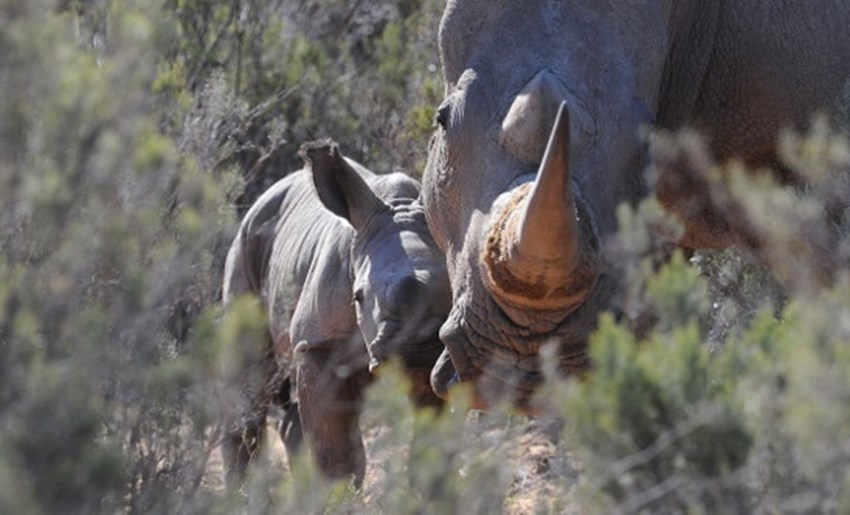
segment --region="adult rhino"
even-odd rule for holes
[[[447,349],[434,371],[431,384],[442,396],[456,380],[476,382],[479,404],[486,404],[486,397],[508,392],[524,404],[541,377],[540,348],[556,341],[559,370],[578,374],[587,368],[587,340],[600,310],[610,307],[615,283],[600,253],[605,241],[616,229],[615,208],[622,202],[636,203],[648,190],[642,179],[649,157],[637,134],[643,124],[672,130],[688,125],[703,131],[717,160],[738,156],[752,164],[773,163],[777,130],[790,124],[805,123],[813,110],[833,108],[850,73],[850,3],[834,0],[747,0],[725,1],[669,0],[448,0],[440,27],[439,39],[446,98],[438,110],[423,182],[423,198],[431,231],[447,258],[455,306],[440,333]],[[681,245],[692,248],[722,247],[738,243],[740,234],[721,215],[706,208],[699,184],[673,172],[658,177],[657,196],[682,219],[686,232]]]
[[[222,446],[226,478],[231,485],[241,481],[261,439],[269,404],[278,402],[285,411],[280,433],[290,457],[300,449],[303,431],[311,445],[320,470],[332,479],[353,476],[358,487],[364,477],[365,457],[358,424],[362,390],[370,382],[370,374],[391,356],[399,357],[412,383],[411,397],[417,406],[438,406],[443,402],[433,394],[429,381],[430,371],[443,348],[437,333],[450,308],[450,290],[444,259],[429,233],[419,199],[419,183],[404,174],[375,175],[352,160],[343,157],[335,144],[326,140],[301,147],[306,169],[290,174],[267,190],[248,211],[228,254],[223,285],[224,304],[231,304],[240,296],[258,297],[268,322],[267,342],[246,341],[232,354],[236,363],[226,363],[232,387],[224,401],[224,435]]]

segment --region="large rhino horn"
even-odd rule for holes
[[[586,296],[596,277],[592,245],[587,240],[593,236],[587,220],[580,220],[570,178],[569,153],[570,120],[566,104],[561,102],[535,182],[516,189],[492,226],[484,259],[489,278],[488,285],[496,300],[505,307],[543,309],[571,309]]]
[[[579,248],[577,225],[569,171],[569,113],[563,102],[559,109],[538,173],[519,220],[518,237],[516,251],[523,255],[545,262],[558,263],[556,269],[535,272],[539,274],[543,272],[558,274],[562,272],[568,274],[577,265]]]

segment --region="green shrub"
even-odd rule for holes
[[[234,512],[244,500],[222,488],[217,458],[220,364],[249,354],[236,343],[265,330],[261,315],[250,301],[223,314],[217,306],[223,257],[241,211],[272,181],[300,166],[294,149],[305,140],[332,135],[353,155],[377,170],[421,170],[434,107],[441,95],[436,59],[436,27],[443,4],[434,0],[385,1],[96,1],[0,0],[0,341],[0,512]],[[322,480],[307,454],[283,469],[272,459],[261,459],[248,487],[248,512],[386,512],[397,513],[619,511],[671,512],[846,511],[850,508],[850,421],[846,407],[850,392],[850,289],[847,239],[850,154],[845,137],[818,120],[807,134],[783,134],[780,153],[797,186],[789,186],[733,163],[696,169],[719,210],[740,215],[758,259],[735,252],[700,253],[688,259],[673,250],[681,229],[652,201],[618,211],[622,233],[608,250],[621,263],[622,293],[615,308],[623,316],[603,315],[591,348],[595,370],[581,383],[550,378],[540,395],[562,423],[501,413],[468,415],[462,392],[441,414],[413,411],[403,394],[406,387],[399,371],[388,368],[369,391],[362,423],[368,441],[369,475],[363,491]],[[704,153],[692,135],[655,135],[654,152]]]
[[[158,34],[153,23],[157,4],[110,3],[108,7],[109,40],[97,53],[86,42],[96,31],[68,12],[52,12],[48,2],[7,3],[3,5],[2,78],[6,92],[0,101],[3,116],[0,203],[0,281],[3,285],[0,308],[0,423],[5,438],[1,470],[13,470],[21,495],[14,502],[44,512],[161,511],[188,507],[195,500],[183,496],[197,490],[194,480],[203,470],[203,448],[208,445],[209,421],[191,417],[208,403],[213,379],[196,373],[196,360],[169,323],[182,291],[210,302],[216,291],[211,248],[221,232],[233,223],[227,213],[225,188],[230,179],[199,168],[191,156],[180,153],[174,141],[160,132],[156,98],[149,91],[156,74]]]
[[[808,135],[783,135],[781,148],[786,165],[801,182],[794,186],[780,184],[763,173],[746,172],[740,164],[695,171],[706,181],[716,208],[746,214],[746,228],[767,271],[732,253],[695,255],[691,268],[677,252],[664,266],[665,246],[648,243],[676,233],[675,226],[663,221],[651,200],[635,212],[625,209],[619,218],[624,231],[616,248],[630,257],[624,261],[626,316],[621,323],[605,315],[590,345],[595,368],[586,381],[545,391],[557,400],[555,390],[568,391],[567,399],[550,401],[567,422],[564,436],[577,451],[585,472],[578,499],[586,511],[743,512],[764,509],[775,511],[835,511],[846,505],[848,421],[839,398],[850,394],[846,378],[848,301],[846,275],[846,188],[850,159],[845,138],[817,120]],[[688,134],[671,138],[661,135],[662,152],[705,152]],[[690,163],[711,163],[705,156],[696,156]],[[643,322],[635,336],[635,319]]]

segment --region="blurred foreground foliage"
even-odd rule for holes
[[[753,244],[747,254],[728,251],[698,253],[687,263],[678,249],[667,259],[678,232],[675,221],[664,214],[653,199],[634,209],[620,207],[621,233],[612,251],[625,279],[622,321],[605,314],[590,344],[595,370],[584,383],[549,385],[547,402],[566,422],[564,434],[585,470],[576,497],[578,505],[595,512],[843,512],[850,509],[850,414],[845,407],[849,392],[850,271],[847,246],[850,241],[850,147],[846,136],[823,118],[815,118],[807,134],[783,132],[779,147],[783,164],[795,179],[793,186],[779,181],[770,170],[746,170],[742,163],[713,164],[702,141],[692,133],[654,135],[650,143],[658,168],[673,159],[687,162],[695,179],[705,184],[713,208],[725,214]]]
[[[380,171],[420,169],[439,88],[435,34],[441,1],[190,0],[113,1],[0,0],[0,340],[0,513],[234,512],[242,501],[223,492],[216,464],[216,377],[242,335],[262,330],[262,318],[246,306],[223,315],[216,307],[224,249],[241,213],[262,190],[287,171],[299,168],[294,149],[303,141],[329,135],[342,142],[346,152]],[[655,153],[686,157],[708,187],[713,205],[746,223],[745,233],[760,244],[750,256],[730,252],[698,254],[689,260],[670,249],[679,229],[653,201],[620,211],[622,234],[611,250],[624,281],[620,320],[605,314],[591,345],[596,371],[581,383],[552,378],[538,398],[563,424],[506,415],[466,415],[462,393],[444,414],[414,413],[404,397],[401,375],[388,369],[371,389],[362,424],[369,439],[370,478],[363,492],[323,481],[305,456],[287,470],[266,460],[253,475],[249,511],[293,512],[486,513],[498,511],[661,512],[850,511],[850,326],[848,146],[845,137],[820,120],[806,135],[785,134],[781,143],[782,159],[799,186],[790,187],[736,164],[713,166],[694,135],[656,135]]]
[[[186,512],[229,511],[206,472],[216,441],[215,381],[224,344],[247,329],[250,318],[220,320],[213,308],[218,298],[223,256],[241,212],[266,185],[300,166],[295,150],[303,141],[331,135],[344,142],[348,155],[414,171],[425,150],[417,140],[429,128],[430,115],[416,112],[432,104],[439,76],[423,56],[435,56],[436,2],[373,2],[133,0],[0,0],[0,249],[0,507],[1,513]]]

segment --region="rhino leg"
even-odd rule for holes
[[[236,430],[231,430],[226,433],[222,441],[222,454],[225,472],[225,480],[228,487],[238,487],[242,485],[245,479],[249,465],[254,459],[258,450],[263,434],[263,423],[250,423]]]
[[[410,398],[412,403],[418,408],[433,407],[439,409],[443,406],[444,400],[437,396],[431,384],[431,372],[442,352],[444,347],[438,339],[435,343],[423,344],[411,349],[405,349],[400,352],[405,374],[411,383]]]
[[[394,351],[394,355],[401,359],[404,373],[410,383],[409,398],[416,408],[434,407],[438,409],[443,405],[444,400],[437,396],[431,384],[431,372],[445,348],[441,341],[435,337],[432,341],[425,341],[412,345],[402,345]],[[370,349],[370,371],[376,372],[376,365],[380,366],[381,360],[372,356],[372,349]]]
[[[267,406],[256,393],[252,394],[250,387],[243,383],[237,390],[224,409],[225,414],[223,420],[224,433],[221,446],[226,486],[238,488],[243,484],[250,464],[256,456],[262,437],[267,414]]]
[[[406,369],[405,372],[411,383],[410,399],[414,406],[418,408],[423,408],[432,407],[437,409],[441,409],[445,401],[436,395],[430,383],[431,368],[416,368],[414,369]]]
[[[365,451],[359,428],[359,415],[362,403],[362,393],[370,377],[364,362],[362,367],[349,365],[350,361],[341,357],[337,351],[327,348],[311,348],[310,344],[303,343],[296,348],[297,362],[297,384],[298,408],[304,433],[308,440],[319,468],[325,476],[336,479],[354,478],[355,485],[358,489],[362,484],[365,473]]]
[[[229,488],[240,488],[244,482],[248,467],[256,455],[263,433],[268,407],[269,398],[266,392],[277,369],[272,354],[271,336],[265,341],[241,340],[233,342],[235,350],[222,365],[222,388],[219,397],[223,435],[221,444],[225,481]],[[255,296],[256,289],[252,286],[256,283],[253,269],[246,260],[248,255],[240,235],[234,242],[228,254],[223,285],[223,302],[225,307],[241,296]]]
[[[294,458],[300,451],[303,440],[303,436],[298,405],[292,398],[291,392],[292,388],[292,382],[288,378],[282,385],[278,396],[277,401],[284,413],[282,420],[278,424],[277,429],[280,437],[286,449],[287,454],[287,458],[292,466]]]
[[[277,366],[270,350],[262,358],[243,361],[235,377],[230,379],[222,397],[222,424],[224,431],[221,445],[226,484],[230,487],[240,487],[244,483],[249,466],[255,459],[263,436],[269,405],[285,378]]]
[[[292,403],[291,406],[284,411],[284,416],[279,426],[278,431],[286,449],[287,455],[291,465],[294,457],[300,452],[303,440],[303,435],[300,418],[300,414],[297,403]]]

